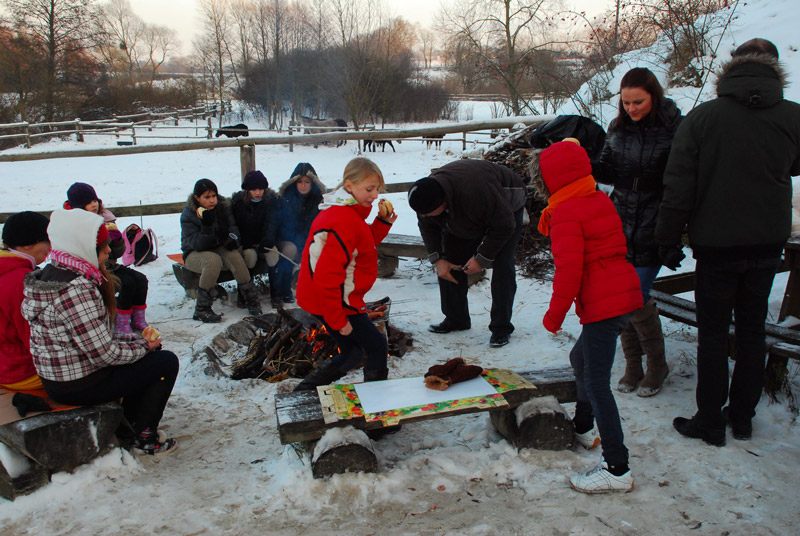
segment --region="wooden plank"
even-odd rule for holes
[[[654,282],[652,286],[653,290],[673,295],[693,291],[694,289],[694,272],[689,272],[687,273],[675,274],[658,277]]]
[[[386,421],[369,421],[363,416],[344,420],[328,418],[330,422],[326,424],[325,413],[335,411],[336,405],[342,403],[332,400],[326,393],[322,404],[317,393],[312,390],[275,395],[276,414],[280,439],[283,444],[319,439],[328,427],[351,425],[365,430],[383,427]],[[576,399],[576,389],[571,367],[563,367],[518,373],[509,372],[518,383],[519,388],[503,392],[503,407],[512,409],[530,398],[547,395],[553,395],[561,402],[570,402]],[[485,407],[470,407],[447,413],[431,413],[427,415],[416,414],[397,420],[404,422],[413,422],[446,416],[498,409],[498,404],[486,404]]]
[[[378,246],[378,253],[382,255],[397,257],[404,257],[425,258],[429,255],[421,237],[410,235],[396,234],[390,233]]]

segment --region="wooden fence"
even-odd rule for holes
[[[349,132],[336,132],[317,134],[219,139],[167,144],[85,149],[78,149],[44,152],[28,152],[12,154],[0,154],[0,162],[11,162],[73,157],[104,156],[192,150],[226,147],[240,147],[240,163],[242,177],[249,171],[256,169],[255,152],[255,145],[296,144],[306,143],[311,144],[340,140],[413,139],[420,139],[424,136],[458,133],[462,134],[490,129],[509,128],[520,123],[527,126],[545,124],[556,117],[548,114],[548,116],[521,116],[443,125],[422,128]],[[158,215],[179,213],[185,205],[185,201],[158,204],[112,207],[112,212],[118,217],[132,217],[146,215]],[[393,193],[407,191],[411,183],[387,183],[387,193]],[[0,223],[4,222],[14,212],[0,213]],[[41,212],[49,217],[49,210]]]
[[[196,120],[201,118],[208,123],[202,127],[205,137],[211,138],[213,130],[211,123],[211,118],[217,115],[220,105],[215,102],[205,104],[201,106],[161,113],[149,112],[127,115],[116,115],[109,119],[87,121],[79,119],[67,121],[36,123],[23,122],[7,124],[0,124],[0,130],[18,130],[22,132],[0,135],[0,140],[24,139],[27,148],[32,148],[34,139],[70,135],[74,134],[78,142],[83,142],[86,135],[115,135],[118,139],[122,132],[130,130],[131,144],[135,145],[137,136],[136,127],[151,129],[158,123],[172,122],[178,129],[179,120],[183,119]],[[159,126],[159,128],[171,128],[169,127]]]

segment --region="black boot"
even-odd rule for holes
[[[262,311],[260,306],[257,289],[256,290],[254,283],[251,281],[239,285],[239,292],[244,298],[249,314],[254,315],[261,315]]]
[[[395,433],[401,430],[402,425],[395,425],[393,426],[386,426],[379,428],[366,431],[367,436],[371,439],[377,441],[386,435]],[[388,368],[383,368],[381,369],[364,369],[364,382],[381,381],[388,379]]]
[[[212,310],[213,298],[208,291],[200,288],[197,288],[197,295],[196,306],[193,317],[194,320],[199,320],[205,323],[217,323],[221,321],[222,316],[216,313]]]
[[[294,391],[312,390],[321,385],[328,385],[345,375],[347,371],[342,371],[332,362],[331,358],[324,361],[314,370],[309,374],[295,387]]]
[[[388,368],[383,368],[381,369],[374,369],[372,370],[364,369],[364,382],[379,381],[386,380],[388,377]]]

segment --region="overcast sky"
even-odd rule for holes
[[[175,29],[178,33],[182,43],[182,51],[185,55],[190,52],[193,38],[200,24],[198,17],[197,0],[133,0],[131,3],[135,12],[147,22],[159,24]],[[400,15],[412,22],[417,22],[425,26],[431,22],[440,4],[440,0],[382,0],[396,15]],[[613,0],[563,0],[564,5],[591,15],[598,13],[611,4]]]

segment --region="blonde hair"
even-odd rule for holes
[[[385,192],[385,184],[383,175],[379,167],[372,161],[363,157],[356,157],[349,162],[346,166],[343,175],[343,181],[335,188],[337,189],[343,186],[345,181],[348,180],[355,185],[373,175],[377,176],[379,180],[379,192]]]

